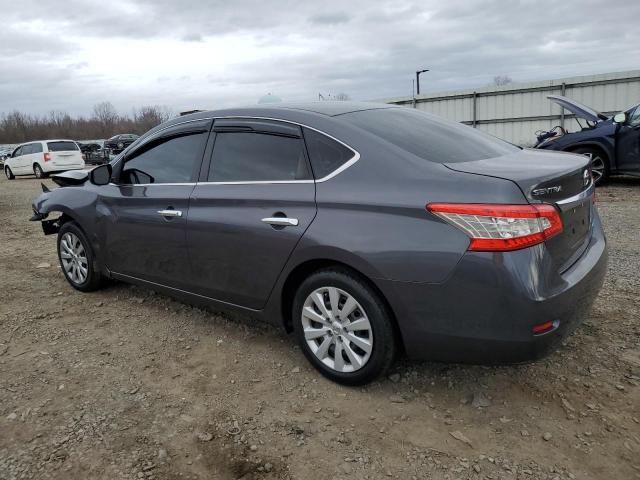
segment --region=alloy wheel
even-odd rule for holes
[[[338,372],[345,373],[357,371],[366,365],[371,355],[373,348],[373,332],[371,324],[364,309],[352,295],[341,289],[334,287],[322,287],[313,291],[305,300],[301,318],[305,341],[316,358],[330,368]]]
[[[60,242],[60,254],[62,266],[70,281],[77,285],[81,285],[87,280],[88,272],[88,261],[85,249],[81,241],[74,233],[66,232],[63,236]]]
[[[602,157],[598,155],[593,155],[591,163],[592,175],[595,183],[598,183],[603,177],[605,173],[605,165],[604,161]]]

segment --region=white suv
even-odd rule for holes
[[[20,175],[34,175],[38,178],[46,177],[49,173],[86,168],[80,149],[74,140],[47,140],[25,143],[18,146],[4,162],[4,170],[7,178],[11,180]]]

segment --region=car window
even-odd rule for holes
[[[32,144],[22,145],[22,150],[21,155],[27,155],[32,153]]]
[[[303,131],[304,136],[310,158],[311,164],[315,178],[320,179],[330,174],[353,158],[355,154],[351,149],[321,133],[305,127]]]
[[[146,148],[140,153],[134,151],[134,157],[126,160],[120,177],[121,183],[132,184],[161,183],[180,183],[191,182],[194,168],[197,162],[201,160],[207,136],[207,133],[196,133],[162,140],[162,143],[154,143],[150,148]]]
[[[339,117],[406,151],[426,160],[437,163],[463,162],[498,157],[517,151],[519,148],[468,126],[449,121],[409,108],[387,108],[352,112]]]
[[[640,106],[637,106],[633,112],[631,114],[629,118],[628,124],[631,126],[635,126],[640,125]]]
[[[53,152],[74,151],[78,151],[79,149],[76,143],[71,141],[56,141],[52,142],[47,142],[48,151]]]
[[[248,132],[227,132],[216,134],[208,180],[221,182],[246,181],[287,181],[312,179],[304,152],[304,145],[301,139],[285,136]]]
[[[23,149],[25,147],[18,147],[14,152],[12,155],[13,157],[17,157],[22,155]]]
[[[35,143],[31,145],[31,153],[41,153],[43,152],[43,148],[41,143]]]

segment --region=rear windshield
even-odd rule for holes
[[[421,158],[438,163],[461,162],[491,158],[501,156],[517,151],[517,147],[468,126],[442,119],[411,108],[389,108],[353,112],[340,116],[345,120]]]
[[[79,149],[76,143],[71,141],[56,141],[54,142],[48,142],[47,145],[50,152],[74,151],[80,150]]]

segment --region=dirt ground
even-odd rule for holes
[[[43,237],[39,224],[28,222],[31,201],[40,191],[38,180],[28,178],[0,184],[0,479],[46,478],[67,479],[227,479],[348,479],[631,479],[640,477],[640,179],[619,179],[598,190],[598,206],[607,230],[610,252],[609,275],[589,318],[557,353],[525,366],[489,367],[399,361],[389,376],[364,388],[346,388],[325,380],[308,365],[293,339],[277,329],[201,310],[146,290],[119,283],[97,293],[81,294],[67,285],[57,265],[54,236]]]

